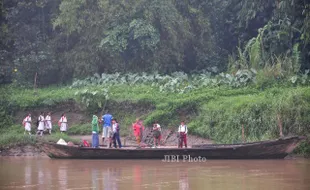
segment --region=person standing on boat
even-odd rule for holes
[[[31,134],[31,121],[32,123],[31,118],[31,114],[29,113],[24,119],[22,123],[25,129],[24,134],[29,133],[30,136]]]
[[[59,119],[58,124],[60,128],[61,133],[65,133],[66,132],[68,127],[67,120],[65,113],[64,112],[61,116],[60,121]]]
[[[42,111],[40,115],[38,118],[38,122],[37,133],[35,134],[42,136],[43,134],[44,128],[45,126],[44,125],[45,123],[44,118],[43,114],[44,115]]]
[[[51,134],[52,126],[51,116],[51,112],[50,112],[46,115],[45,120],[45,124],[46,128],[49,132],[49,134]]]
[[[153,124],[153,128],[154,142],[154,147],[157,147],[158,144],[158,148],[160,146],[161,134],[161,127],[156,120]]]
[[[92,147],[95,148],[99,148],[99,133],[98,118],[96,115],[93,115],[92,124]]]
[[[113,138],[111,137],[110,136],[112,132],[111,127],[112,126],[111,124],[113,117],[107,110],[106,113],[106,114],[102,116],[101,122],[102,120],[103,124],[102,139],[103,146],[104,144],[105,138]],[[109,141],[111,140],[109,139],[108,139]]]
[[[188,131],[187,126],[186,126],[184,121],[182,121],[180,126],[179,126],[178,130],[180,141],[180,145],[179,145],[181,149],[183,146],[183,141],[186,149],[187,147],[187,135]]]
[[[135,135],[137,143],[140,147],[141,144],[142,136],[144,129],[143,122],[141,120],[137,119],[136,121],[137,122],[133,124],[134,135]]]
[[[120,137],[120,132],[119,134],[120,129],[119,125],[116,119],[112,119],[112,123],[113,137],[113,143],[115,148],[117,148],[116,144],[116,140],[120,149],[121,148],[122,148]]]

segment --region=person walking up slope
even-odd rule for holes
[[[58,120],[58,124],[60,128],[61,133],[62,133],[66,132],[68,127],[67,120],[65,113],[63,113],[59,121]]]
[[[43,114],[44,115],[42,111],[40,115],[38,118],[38,126],[37,131],[38,129],[37,134],[38,136],[40,134],[41,137],[43,134],[45,123],[44,118]]]
[[[29,113],[24,119],[22,123],[25,129],[24,134],[29,133],[30,136],[31,134],[31,121],[32,123],[31,118],[31,114]]]
[[[52,128],[51,113],[50,111],[45,118],[45,122],[46,128],[49,132],[49,134],[51,134]]]

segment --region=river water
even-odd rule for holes
[[[137,190],[147,189],[162,190],[203,190],[207,189],[218,190],[310,190],[310,160],[244,160],[240,161],[234,160],[208,160],[204,162],[197,163],[180,161],[171,163],[163,162],[159,160],[55,160],[47,158],[13,157],[2,157],[0,160],[0,190],[13,189],[37,189],[41,190],[55,189],[60,190],[65,189],[128,190],[132,189]]]

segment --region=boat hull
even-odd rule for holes
[[[61,145],[48,143],[43,144],[42,147],[43,151],[51,158],[62,159],[160,159],[168,161],[172,159],[185,160],[193,159],[197,160],[222,159],[282,159],[292,152],[302,139],[299,137],[293,137],[289,138],[270,141],[265,141],[253,143],[226,145],[196,145],[190,148],[154,148],[141,148],[137,149],[127,148],[118,149],[78,147]]]

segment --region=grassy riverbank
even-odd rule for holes
[[[10,127],[10,129],[4,129],[0,130],[0,149],[4,149],[16,146],[31,145],[35,145],[39,142],[56,142],[61,138],[65,140],[66,142],[70,141],[76,143],[80,143],[77,139],[69,137],[69,136],[64,134],[58,133],[57,132],[51,135],[45,135],[44,138],[37,136],[34,134],[30,135],[26,134],[24,134],[24,130],[19,126],[15,125]]]
[[[181,120],[185,120],[189,128],[189,133],[213,140],[218,143],[236,143],[242,141],[242,124],[245,129],[245,136],[247,141],[254,141],[279,138],[279,125],[282,125],[284,135],[306,135],[310,133],[309,125],[310,121],[310,86],[299,86],[287,83],[271,83],[267,85],[260,83],[236,86],[225,84],[220,84],[215,81],[205,84],[206,80],[193,79],[178,79],[176,83],[169,79],[161,79],[155,83],[154,79],[134,82],[120,82],[121,78],[107,81],[91,78],[83,81],[77,81],[70,86],[39,88],[36,93],[31,89],[7,86],[3,88],[7,94],[5,99],[8,103],[5,108],[10,115],[14,115],[15,123],[19,124],[27,111],[45,111],[60,112],[64,111],[79,114],[68,118],[71,125],[69,135],[80,135],[89,134],[89,124],[92,114],[102,114],[102,110],[107,109],[120,121],[124,136],[128,134],[131,123],[138,117],[144,120],[146,126],[150,126],[154,120],[158,120],[163,127],[175,129]],[[23,133],[14,125],[12,129],[17,134],[2,138],[1,145],[14,141],[23,141],[17,137]]]

